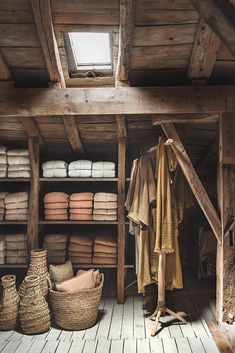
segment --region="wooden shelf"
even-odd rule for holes
[[[118,224],[118,222],[116,221],[69,221],[71,220],[63,221],[49,221],[43,220],[38,222],[40,223],[38,224],[46,224],[44,225],[50,224],[54,225],[59,224],[79,224],[97,225],[107,225]]]
[[[0,225],[26,225],[29,223],[26,221],[0,221]]]
[[[12,269],[16,269],[23,268],[21,269],[27,268],[27,264],[0,264],[0,269],[3,268],[8,269],[6,268]]]
[[[0,182],[30,182],[31,179],[29,178],[0,178]]]
[[[82,178],[74,177],[56,178],[49,178],[43,177],[38,179],[40,180],[38,181],[43,182],[80,182],[117,182],[118,180],[118,178]]]
[[[73,267],[76,268],[117,268],[117,265],[110,265],[94,264],[73,264]],[[125,268],[134,268],[134,265],[125,265]]]

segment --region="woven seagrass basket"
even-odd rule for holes
[[[0,330],[13,330],[17,325],[18,321],[19,301],[19,297],[16,288],[16,277],[13,275],[7,275],[2,277],[1,283],[3,287],[3,295],[2,300],[0,306]]]
[[[50,300],[56,324],[62,329],[71,330],[83,330],[88,328],[94,325],[96,321],[100,302],[101,298],[103,285],[104,281],[104,275],[100,274],[100,285],[92,289],[86,290],[82,290],[76,293],[69,294],[64,292],[55,291],[50,288]]]

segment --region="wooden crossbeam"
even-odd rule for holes
[[[116,70],[116,81],[128,81],[128,76],[130,68],[131,63],[132,47],[133,35],[135,22],[136,4],[136,0],[120,0],[120,13],[119,36],[119,45],[118,58]]]
[[[25,118],[20,118],[20,120],[26,132],[29,137],[37,137],[40,145],[47,151],[47,146],[43,138],[36,122],[35,123],[35,119],[33,118],[23,117]]]
[[[65,87],[65,82],[58,48],[55,36],[54,31],[51,12],[50,0],[31,0],[32,7],[38,33],[45,59],[47,67],[49,78],[51,82],[56,83],[60,83],[61,87]]]
[[[9,69],[1,52],[0,55],[0,80],[7,80],[5,81],[11,80],[11,74]]]
[[[79,157],[84,157],[86,154],[82,141],[80,136],[79,131],[76,124],[75,117],[73,116],[65,116],[67,117],[63,117],[63,120],[66,131],[69,141],[70,144],[75,154]]]
[[[209,223],[219,243],[221,243],[221,236],[222,232],[220,220],[213,205],[210,200],[205,189],[202,184],[196,172],[186,151],[183,145],[173,124],[162,124],[162,127],[168,139],[172,139],[173,141],[171,145],[175,153],[182,171],[184,174],[194,195],[197,200]]]
[[[166,114],[152,115],[151,119],[153,125],[160,125],[163,123],[185,123],[183,124],[191,123],[189,124],[196,123],[210,123],[215,121],[218,120],[219,116],[218,114],[198,113],[196,114]]]
[[[214,32],[231,53],[235,56],[235,28],[234,26],[220,9],[214,0],[190,0],[193,5],[200,15]]]
[[[202,18],[198,25],[193,48],[190,59],[188,70],[188,76],[190,80],[206,79],[205,80],[210,78],[216,59],[218,51],[221,45],[220,39],[217,36],[212,30],[206,23]]]
[[[186,87],[169,87],[143,88],[137,87],[107,88],[72,88],[60,89],[36,88],[24,89],[18,88],[6,89],[1,91],[0,107],[0,116],[5,117],[11,116],[13,117],[54,116],[87,115],[148,114],[152,115],[159,114],[170,114],[215,113],[235,110],[235,86],[214,86],[200,87],[188,86]]]

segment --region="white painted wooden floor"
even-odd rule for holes
[[[168,316],[161,318],[161,325],[156,337],[150,339],[150,330],[152,323],[148,318],[154,308],[153,294],[156,289],[155,287],[153,293],[150,289],[144,298],[136,294],[136,289],[133,285],[127,292],[127,297],[124,305],[117,305],[115,297],[115,290],[114,283],[106,277],[106,284],[104,289],[104,293],[100,308],[97,324],[93,327],[84,331],[66,331],[53,327],[47,333],[35,336],[28,336],[16,331],[0,332],[0,353],[7,353],[119,353],[218,353],[217,349],[206,323],[205,318],[211,317],[212,314],[209,308],[209,301],[211,293],[209,286],[205,288],[198,282],[192,281],[189,276],[186,282],[184,290],[179,290],[169,293],[167,299],[168,307],[177,312],[187,313],[188,324],[184,325],[180,324]],[[114,272],[111,277],[114,278]]]

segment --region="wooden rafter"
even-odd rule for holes
[[[67,117],[63,117],[63,120],[66,131],[69,141],[70,144],[75,154],[79,157],[84,157],[86,154],[80,135],[79,131],[76,124],[75,117],[73,116],[65,116]]]
[[[9,69],[1,52],[0,53],[0,80],[7,80],[5,81],[11,80],[11,74]]]
[[[58,48],[55,36],[54,31],[51,13],[50,0],[31,0],[33,11],[37,29],[45,59],[47,67],[49,78],[51,82],[58,83],[63,87],[65,87],[65,82]]]
[[[178,160],[180,166],[187,180],[192,191],[200,206],[213,230],[216,237],[219,243],[221,243],[221,236],[222,232],[220,220],[213,205],[210,200],[205,189],[202,184],[196,172],[186,151],[183,145],[173,124],[162,124],[162,127],[168,139],[172,139],[173,141],[171,145],[175,153]]]
[[[212,30],[205,22],[202,18],[198,25],[193,48],[190,59],[188,70],[188,76],[190,80],[195,80],[202,79],[206,80],[210,78],[216,59],[218,51],[221,45],[220,39],[217,36]]]
[[[132,45],[134,28],[135,22],[136,4],[136,0],[120,0],[120,13],[119,36],[119,43],[118,60],[116,70],[116,81],[128,81],[128,76],[130,68],[131,62]]]
[[[56,116],[85,115],[150,114],[150,115],[161,114],[176,114],[215,113],[235,110],[235,86],[229,86],[214,86],[200,87],[188,86],[186,87],[167,87],[145,88],[135,87],[111,88],[81,88],[51,89],[32,88],[28,89],[14,88],[5,89],[1,91],[0,110],[0,116],[5,117],[11,116],[16,117]]]
[[[216,33],[218,37],[221,41],[233,55],[235,58],[235,28],[234,26],[220,9],[214,0],[190,0],[193,5],[200,15],[205,21],[212,30]]]
[[[159,125],[162,123],[210,123],[215,121],[218,120],[219,116],[218,114],[199,113],[197,114],[166,114],[152,115],[151,119],[153,125]]]
[[[40,145],[47,151],[47,146],[43,138],[36,122],[34,118],[25,117],[21,117],[20,120],[26,132],[29,137],[37,137]]]

